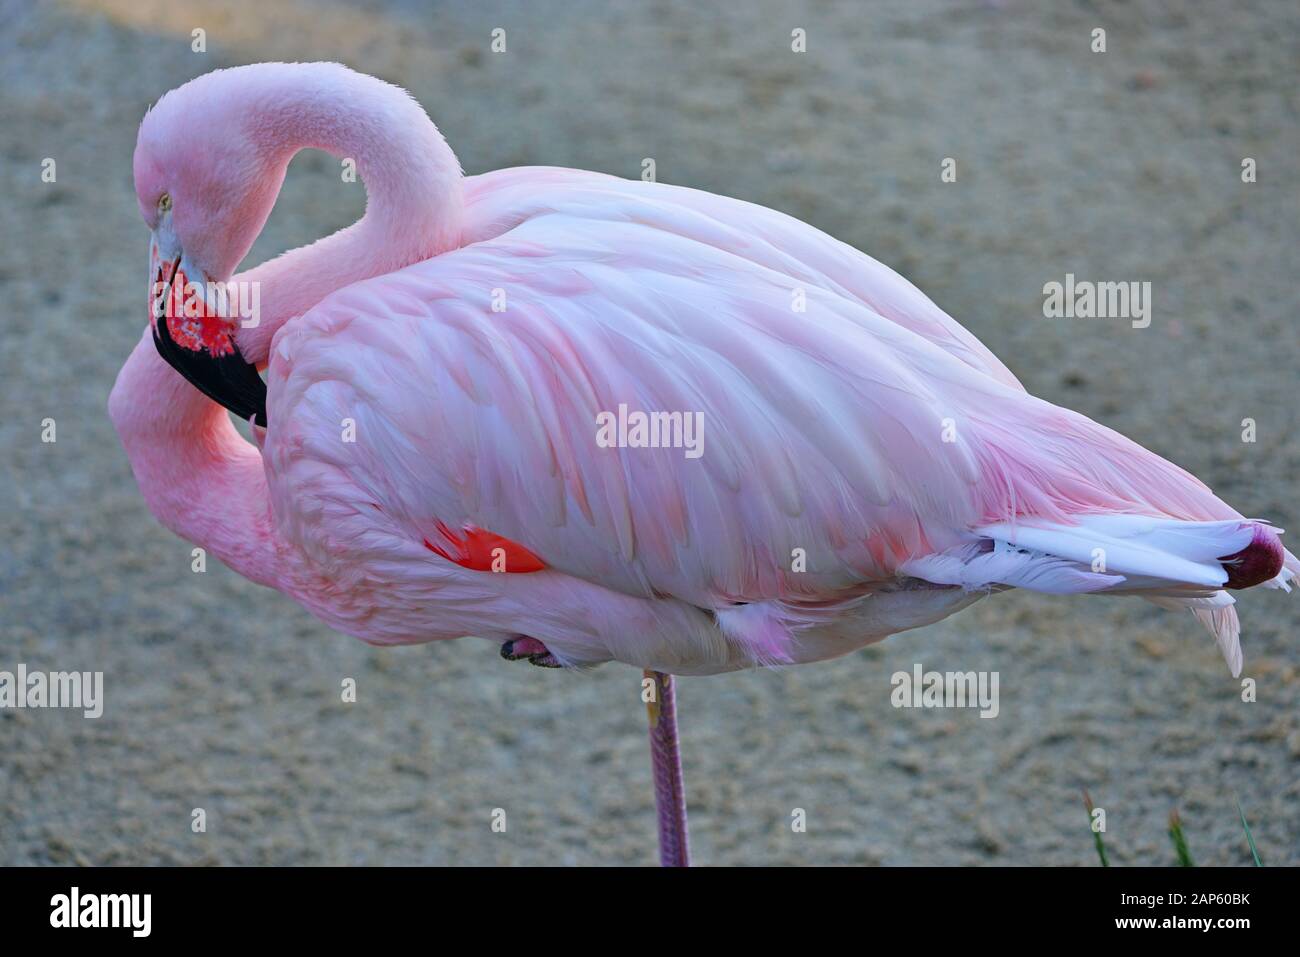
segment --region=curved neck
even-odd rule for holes
[[[460,245],[462,218],[461,170],[455,156],[419,105],[395,87],[329,64],[259,66],[259,85],[235,108],[251,145],[263,158],[278,188],[291,157],[302,148],[318,148],[354,162],[367,190],[367,211],[359,222],[313,244],[286,253],[234,278],[259,284],[259,324],[237,331],[238,345],[248,362],[265,363],[273,335],[286,320],[302,314],[330,293],[349,284],[404,267]],[[158,355],[148,328],[118,376],[108,406],[147,504],[160,522],[180,536],[202,546],[245,577],[273,587],[289,586],[292,565],[274,530],[267,481],[260,453],[235,430],[226,411],[191,386]]]
[[[158,354],[148,329],[121,370],[109,398],[109,410],[146,504],[159,522],[179,536],[206,549],[239,574],[272,588],[284,584],[283,553],[273,530],[267,484],[260,453],[236,431],[225,409],[208,399],[168,365]]]
[[[248,111],[247,134],[254,147],[282,179],[291,158],[303,148],[318,148],[340,159],[340,188],[361,188],[343,177],[353,167],[367,194],[366,214],[356,223],[310,245],[289,251],[236,276],[236,281],[258,283],[260,312],[258,325],[238,331],[238,345],[249,362],[264,364],[273,336],[285,321],[302,314],[337,289],[438,255],[462,244],[463,207],[462,170],[451,148],[417,102],[395,86],[327,64],[311,64],[283,72],[283,83],[270,82],[260,88]],[[313,83],[303,83],[303,72],[316,75]]]

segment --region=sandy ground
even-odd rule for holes
[[[191,574],[189,547],[152,522],[104,411],[108,389],[140,331],[147,235],[134,205],[130,161],[138,119],[159,94],[212,67],[269,59],[338,59],[411,88],[472,172],[530,163],[581,166],[633,177],[654,156],[660,179],[765,203],[811,222],[901,270],[1003,357],[1034,393],[1085,412],[1189,468],[1245,513],[1298,526],[1296,418],[1300,10],[1293,2],[1214,4],[969,2],[729,4],[725,14],[686,3],[475,4],[256,2],[0,2],[0,139],[6,228],[0,260],[1,330],[0,668],[104,670],[108,708],[97,722],[68,712],[0,711],[0,860],[4,863],[638,864],[654,861],[653,810],[637,672],[614,665],[580,677],[503,663],[485,641],[380,651],[333,633],[287,600],[217,567]],[[703,864],[1095,864],[1080,789],[1108,810],[1108,845],[1117,864],[1170,863],[1165,818],[1177,806],[1198,863],[1248,862],[1234,800],[1245,808],[1267,863],[1300,863],[1300,675],[1295,641],[1300,599],[1264,591],[1241,601],[1247,674],[1258,682],[1258,702],[1245,704],[1210,640],[1191,619],[1133,601],[998,595],[943,623],[827,664],[680,682],[695,853]],[[347,224],[362,210],[360,187],[341,184],[332,159],[300,155],[253,262]],[[1144,331],[1120,321],[1044,320],[1041,287],[1070,271],[1081,278],[1151,281],[1155,319]],[[998,670],[1002,715],[892,709],[888,676],[917,662],[938,670]],[[508,53],[489,53],[489,31],[506,28]],[[1108,29],[1108,52],[1089,52],[1092,27]],[[808,30],[808,53],[789,52],[792,28]],[[1258,183],[1240,182],[1242,157],[1257,158]],[[340,681],[358,680],[358,703],[341,704]],[[940,183],[942,158],[958,160],[958,182]],[[42,158],[57,159],[57,183],[40,182]],[[193,28],[207,29],[208,52],[190,52]],[[494,807],[507,810],[507,833],[489,830]],[[57,420],[57,443],[39,441],[45,417]],[[789,828],[794,807],[807,810],[807,834]],[[207,811],[207,833],[190,832],[193,808]],[[1245,417],[1257,420],[1258,442],[1241,441]]]

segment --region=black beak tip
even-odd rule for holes
[[[217,357],[204,350],[193,350],[180,346],[172,337],[165,318],[158,318],[153,325],[153,336],[156,348],[163,359],[201,392],[236,415],[263,428],[267,426],[266,401],[266,387],[255,366],[247,362],[232,341],[233,352]]]

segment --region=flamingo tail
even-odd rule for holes
[[[1290,583],[1300,572],[1300,562],[1282,547],[1278,530],[1263,522],[1250,520],[1192,521],[1119,514],[1078,516],[1074,524],[1036,523],[997,523],[974,529],[972,540],[947,551],[910,560],[901,567],[902,573],[936,583],[960,586],[967,590],[1016,587],[1057,594],[1094,593],[1137,595],[1164,607],[1190,610],[1215,639],[1234,676],[1241,674],[1240,626],[1232,598],[1225,589],[1242,589],[1259,585],[1290,590]]]

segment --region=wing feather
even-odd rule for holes
[[[1031,397],[983,346],[899,276],[804,224],[733,200],[589,175],[508,171],[489,189],[471,190],[471,245],[336,293],[281,331],[270,367],[273,463],[297,497],[363,495],[400,520],[417,542],[445,526],[482,528],[521,544],[554,569],[635,595],[671,595],[709,608],[762,600],[830,600],[867,582],[892,578],[906,561],[959,545],[973,527],[1031,514],[1061,521],[1085,511],[1126,511],[1198,520],[1236,516],[1183,471],[1083,417]],[[690,414],[703,421],[701,456],[676,448],[601,448],[596,441],[598,414],[634,411]],[[341,450],[334,437],[342,415],[358,422],[355,447]],[[793,290],[802,289],[805,311],[794,309]]]

